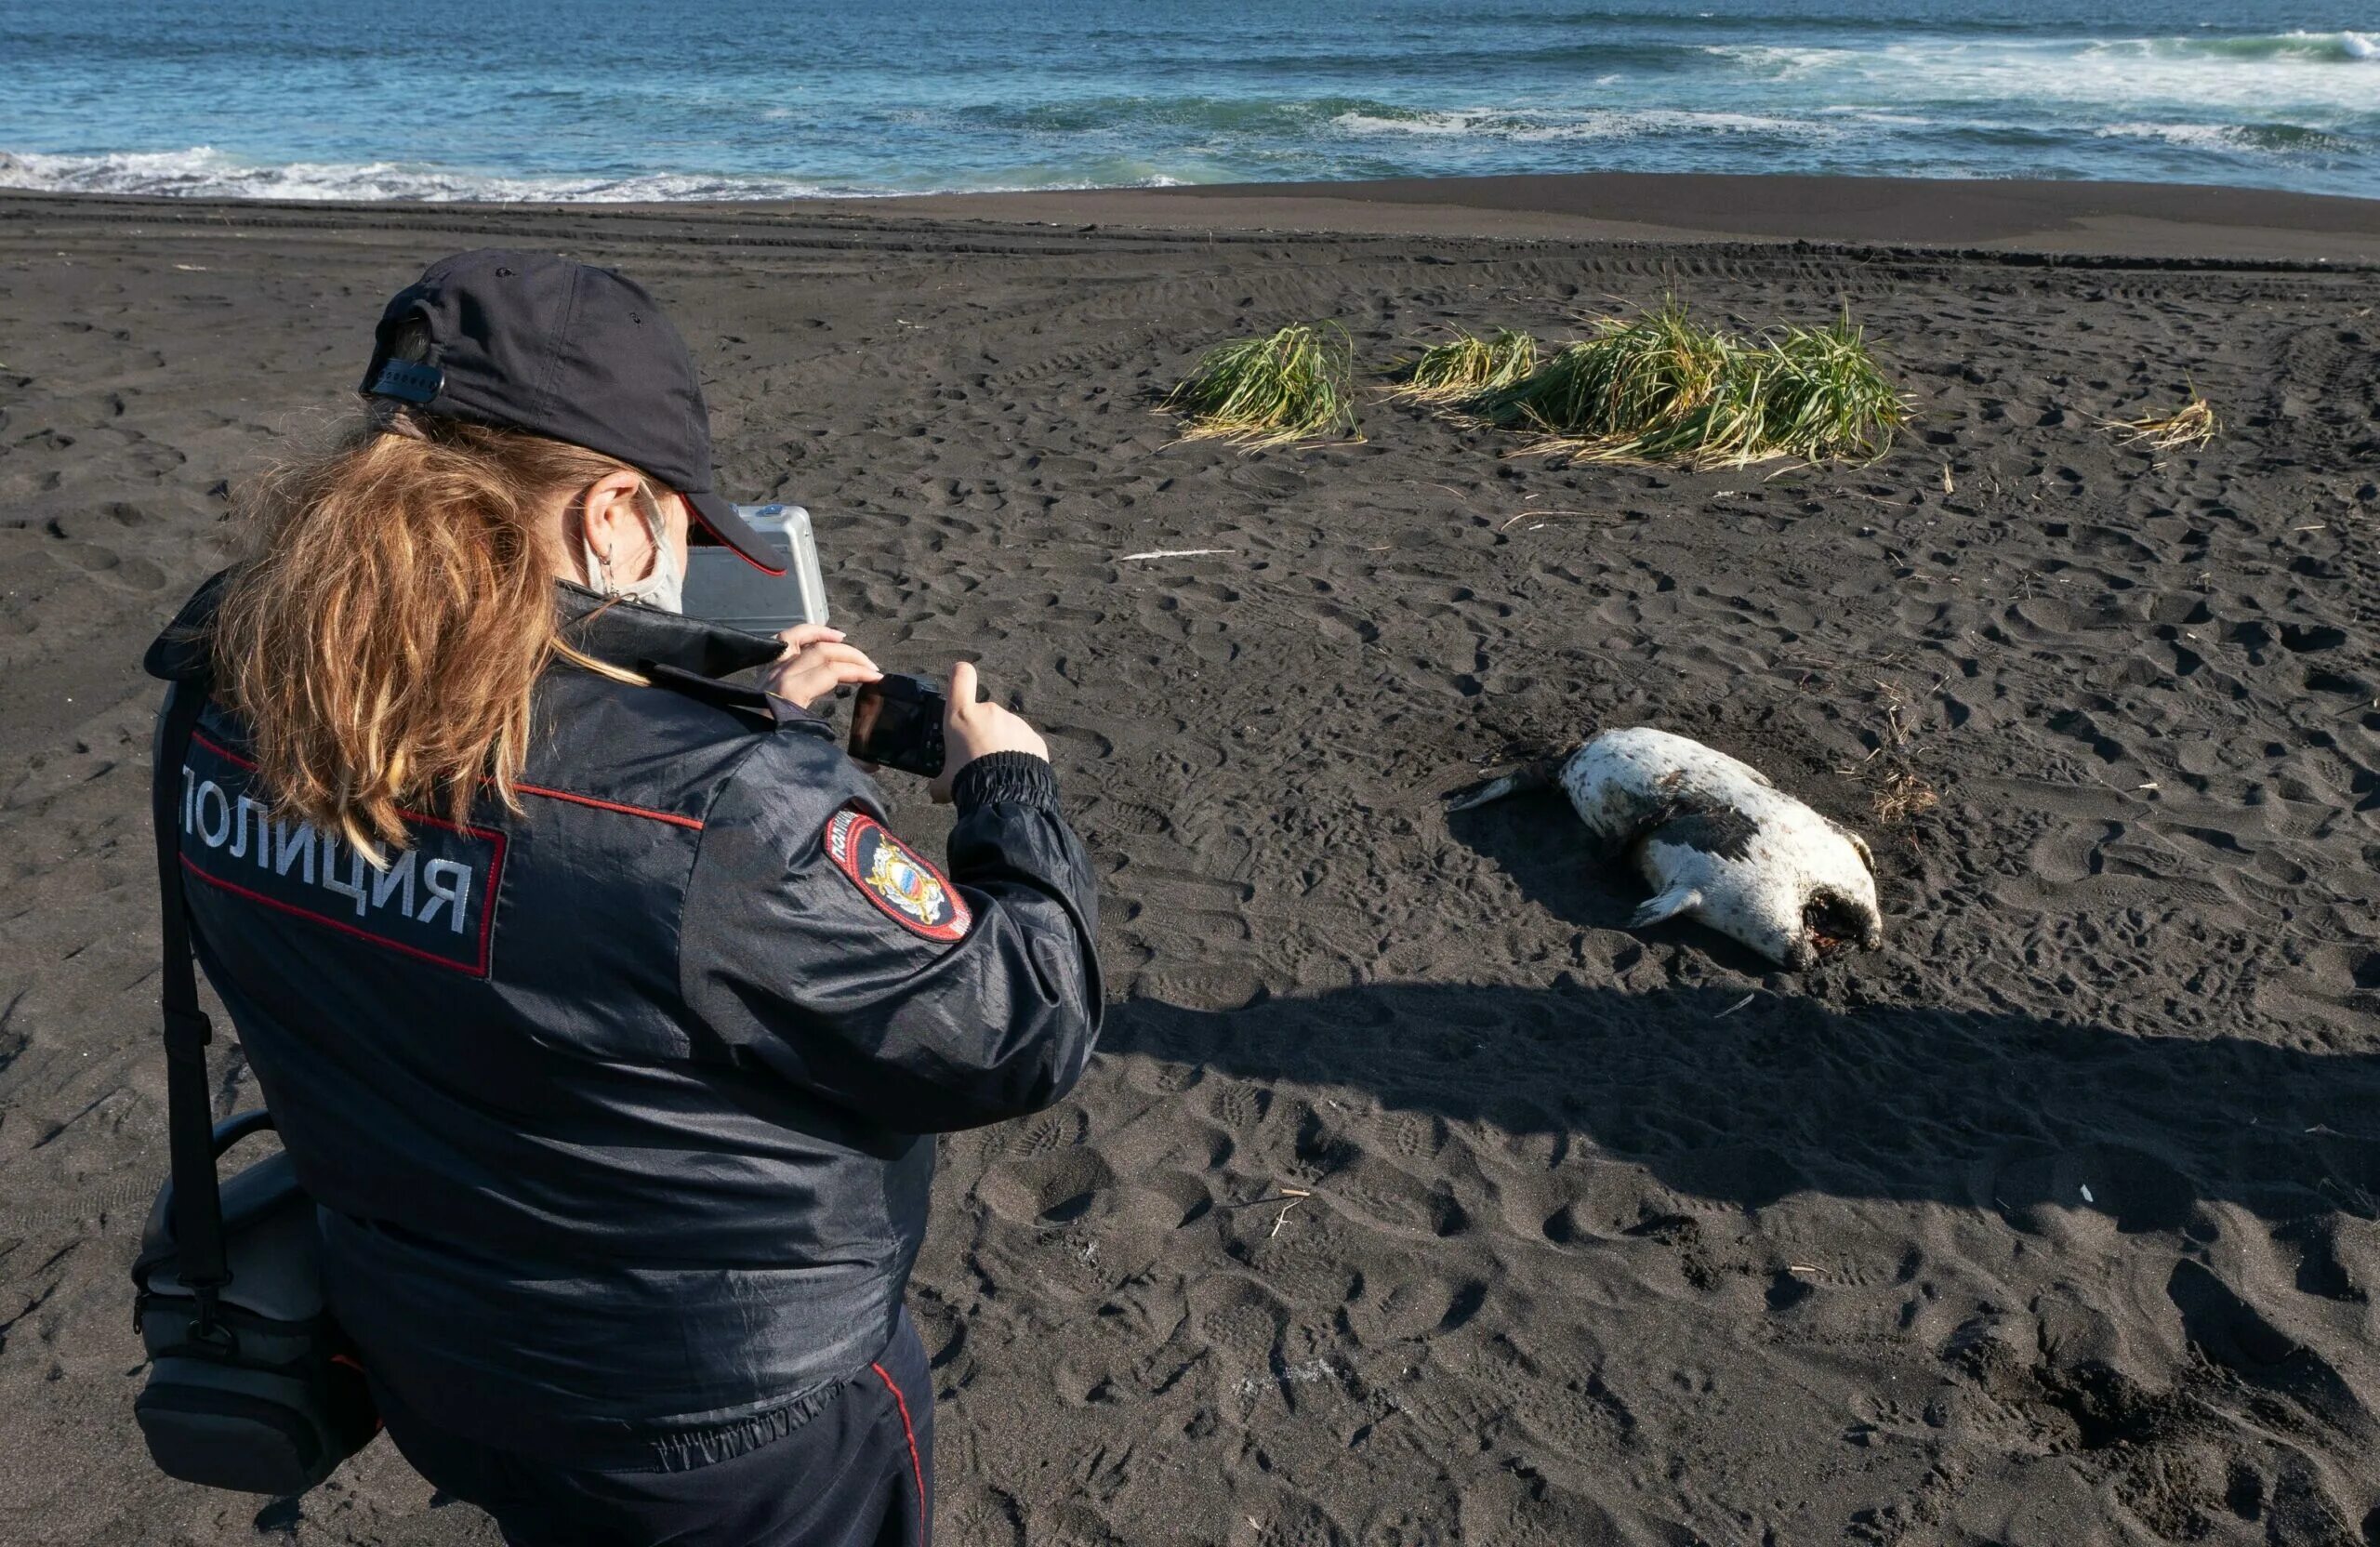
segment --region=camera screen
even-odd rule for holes
[[[929,716],[940,708],[933,701],[892,695],[879,691],[863,690],[855,698],[851,743],[853,755],[865,760],[881,761],[919,745]]]

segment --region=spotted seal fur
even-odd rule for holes
[[[1871,852],[1863,840],[1776,787],[1759,770],[1690,739],[1644,726],[1598,734],[1566,759],[1550,760],[1448,795],[1448,811],[1467,810],[1523,790],[1559,785],[1595,840],[1615,857],[1630,857],[1656,892],[1631,919],[1632,929],[1687,917],[1729,936],[1781,965],[1799,971],[1847,943],[1875,950],[1884,934]]]

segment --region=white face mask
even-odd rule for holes
[[[623,583],[615,580],[607,564],[582,533],[586,572],[594,587],[606,596],[630,601],[672,613],[682,613],[683,577],[659,514],[658,501],[646,485],[639,484],[639,507],[653,542],[655,554],[652,572],[640,580]]]

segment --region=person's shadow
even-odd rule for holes
[[[2380,1057],[2307,1052],[2234,1038],[2146,1038],[2014,1013],[1882,1006],[1837,1013],[1807,999],[1695,988],[1636,994],[1605,987],[1420,985],[1360,987],[1211,1012],[1137,999],[1112,1007],[1102,1050],[1247,1078],[1368,1090],[1386,1106],[1492,1123],[1512,1133],[1548,1133],[1644,1164],[1669,1187],[1755,1209],[1805,1190],[1845,1197],[1937,1201],[1999,1211],[2016,1221],[2043,1203],[2097,1208],[2125,1231],[2184,1228],[2196,1200],[2235,1202],[2276,1225],[2335,1211],[2380,1220]]]
[[[1387,1105],[1580,1142],[1643,1165],[1666,1186],[1717,1201],[1758,1208],[1794,1193],[1944,1203],[1996,1211],[2018,1224],[2043,1205],[2097,1210],[2123,1231],[2188,1229],[2198,1200],[2237,1203],[2277,1227],[2335,1212],[2380,1217],[2380,1055],[2305,1051],[2237,1038],[2149,1038],[2024,1013],[1887,1005],[1841,1011],[1792,993],[1678,988],[1635,993],[1615,987],[1416,985],[1359,987],[1216,1013],[1134,1000],[1113,1007],[1104,1049],[1262,1079],[1367,1089]],[[1542,835],[1575,826],[1558,795],[1532,795],[1457,816],[1456,835],[1508,870],[1531,898],[1581,927],[1621,928],[1644,886],[1616,867],[1583,863],[1575,843],[1547,844]],[[1649,931],[1756,975],[1768,968],[1750,951],[1694,925]],[[2306,1273],[2327,1283],[2342,1270],[2316,1251]]]
[[[1839,1013],[1806,999],[1695,988],[1641,994],[1603,987],[1418,985],[1360,987],[1211,1012],[1137,999],[1112,1007],[1102,1050],[1248,1078],[1368,1090],[1386,1106],[1492,1123],[1512,1134],[1545,1133],[1643,1164],[1666,1186],[1713,1200],[1757,1209],[1797,1192],[1948,1204],[1998,1211],[2018,1224],[2043,1204],[2097,1209],[2125,1231],[2186,1229],[2197,1200],[2234,1202],[2278,1227],[2332,1211],[2380,1220],[2380,1057],[2307,1052],[2234,1038],[2144,1038],[2014,1013],[1882,1006]]]

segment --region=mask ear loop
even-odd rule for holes
[[[680,569],[669,543],[668,523],[658,494],[648,480],[640,475],[638,491],[641,505],[641,513],[645,519],[654,548],[654,563],[649,578],[672,575]],[[678,575],[676,584],[682,587],[682,575]]]
[[[612,579],[610,557],[607,553],[599,553],[592,544],[588,527],[587,496],[583,494],[577,507],[580,522],[582,563],[588,588],[606,597],[617,596],[619,590]]]

